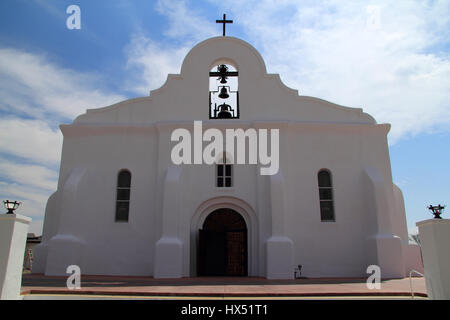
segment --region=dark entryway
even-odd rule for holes
[[[234,210],[225,208],[216,210],[209,215],[203,224],[203,228],[199,230],[198,270],[198,276],[247,276],[247,229],[245,221],[241,215]]]

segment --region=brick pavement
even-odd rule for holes
[[[207,277],[172,279],[156,279],[149,277],[101,276],[86,275],[81,277],[81,290],[69,290],[66,286],[66,277],[54,277],[41,275],[29,274],[23,276],[21,294],[58,294],[134,296],[212,297],[297,297],[344,296],[410,296],[410,278],[383,280],[379,290],[371,290],[367,288],[365,280],[353,278],[349,279],[324,278],[287,280],[268,280],[264,278],[250,277]],[[424,278],[412,278],[414,294],[419,297],[426,297],[426,288]]]

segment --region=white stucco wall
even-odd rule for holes
[[[245,218],[249,229],[249,275],[283,278],[292,278],[296,265],[303,264],[302,274],[309,277],[344,276],[365,276],[368,262],[377,263],[398,252],[389,250],[385,243],[401,243],[405,234],[404,213],[395,200],[386,136],[390,127],[385,124],[377,124],[373,118],[361,110],[339,106],[320,99],[302,96],[282,84],[278,75],[267,74],[263,60],[254,48],[239,39],[228,37],[207,39],[193,48],[184,61],[179,75],[169,75],[166,83],[148,97],[128,100],[109,107],[89,111],[76,119],[73,124],[61,126],[64,141],[58,189],[50,199],[47,206],[43,242],[36,250],[34,272],[63,275],[68,264],[79,264],[84,274],[158,275],[162,277],[196,276],[196,231],[212,208],[233,207]],[[181,165],[174,171],[170,156],[171,148],[176,144],[169,141],[172,130],[183,127],[193,131],[193,120],[202,120],[204,129],[249,128],[278,128],[280,132],[280,176],[260,176],[258,165],[234,165],[233,188],[215,188],[215,167],[206,165]],[[221,61],[232,64],[239,70],[240,120],[208,120],[208,71]],[[320,222],[320,215],[317,173],[322,167],[332,172],[336,222]],[[127,169],[132,173],[129,223],[114,222],[117,174],[122,169]],[[405,262],[401,256],[392,263],[385,263],[387,269],[396,269]],[[375,184],[367,174],[367,167],[379,178]],[[387,270],[387,274],[398,275],[398,271]],[[170,263],[171,270],[163,268]]]

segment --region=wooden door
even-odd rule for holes
[[[198,266],[197,270],[199,276],[247,276],[247,229],[245,221],[242,216],[232,209],[223,208],[216,210],[208,215],[203,225],[203,229],[199,229]]]
[[[227,260],[226,271],[226,275],[231,276],[247,276],[247,252],[246,235],[246,231],[227,231],[226,234]]]

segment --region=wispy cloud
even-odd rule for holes
[[[58,129],[51,129],[48,123],[42,120],[30,120],[18,118],[4,118],[0,120],[0,150],[16,157],[20,157],[24,159],[29,159],[34,163],[38,163],[48,165],[58,165],[61,155],[62,135]]]
[[[130,42],[125,50],[127,58],[127,69],[131,75],[126,82],[127,89],[141,95],[148,95],[150,90],[159,88],[165,81],[169,73],[179,73],[182,62],[185,56],[195,43],[210,37],[217,35],[217,27],[214,22],[207,19],[199,12],[197,7],[188,2],[183,0],[179,1],[159,0],[155,7],[157,12],[161,15],[166,17],[168,21],[168,26],[163,33],[169,39],[173,40],[171,45],[155,42],[140,31],[132,36]]]
[[[47,200],[49,196],[52,192],[49,192],[48,189],[42,189],[38,187],[27,185],[29,184],[25,181],[23,185],[15,182],[4,182],[2,177],[0,181],[0,196],[2,200],[6,199],[18,201],[22,203],[17,210],[16,213],[25,215],[32,218],[32,221],[29,228],[29,231],[40,235],[42,232],[44,213]],[[30,179],[40,176],[32,174],[29,178]],[[56,187],[56,180],[55,185]]]
[[[3,114],[0,124],[0,196],[5,199],[12,199],[22,201],[21,212],[36,220],[32,225],[32,232],[41,233],[42,223],[46,203],[50,194],[56,190],[59,161],[61,156],[62,138],[58,125],[62,122],[68,122],[88,108],[101,107],[126,99],[122,96],[100,88],[101,76],[94,74],[82,73],[61,67],[52,62],[44,55],[27,52],[12,48],[1,48],[0,53],[0,110]]]
[[[63,118],[71,119],[84,112],[88,108],[105,106],[124,99],[124,97],[116,94],[105,92],[97,87],[100,76],[93,74],[86,74],[63,68],[49,62],[45,56],[33,54],[19,50],[8,48],[0,49],[0,94],[2,98],[0,102],[0,109],[26,114],[32,117],[41,119],[56,115]]]
[[[34,3],[39,6],[45,10],[50,14],[54,16],[54,17],[58,19],[63,20],[67,19],[67,14],[66,16],[65,11],[58,10],[51,2],[44,0],[33,0]]]
[[[207,19],[199,13],[194,5],[184,0],[179,1],[165,0],[159,0],[156,6],[156,10],[161,14],[167,17],[169,21],[169,28],[163,33],[168,37],[181,39],[183,41],[198,41],[218,34],[217,33],[215,23]]]
[[[13,162],[0,158],[0,173],[4,178],[8,180],[13,181],[22,185],[27,185],[38,189],[42,189],[46,192],[56,190],[57,176],[57,172],[53,170],[38,165],[20,164]]]
[[[24,203],[21,208],[22,212],[27,212],[26,216],[27,215],[44,217],[42,208],[45,208],[46,203],[49,196],[52,192],[48,192],[47,190],[43,190],[27,185],[23,185],[13,182],[6,182],[0,181],[0,185],[2,189],[1,193],[3,197],[7,198],[12,197],[11,201],[12,200],[17,200]],[[42,210],[35,210],[40,209]]]
[[[163,47],[143,35],[134,35],[130,43],[126,49],[127,59],[127,69],[133,77],[128,78],[126,85],[128,89],[141,95],[148,95],[150,90],[156,89],[163,85],[167,78],[167,75],[171,73],[179,73],[183,59],[189,49],[185,46],[172,48]]]

